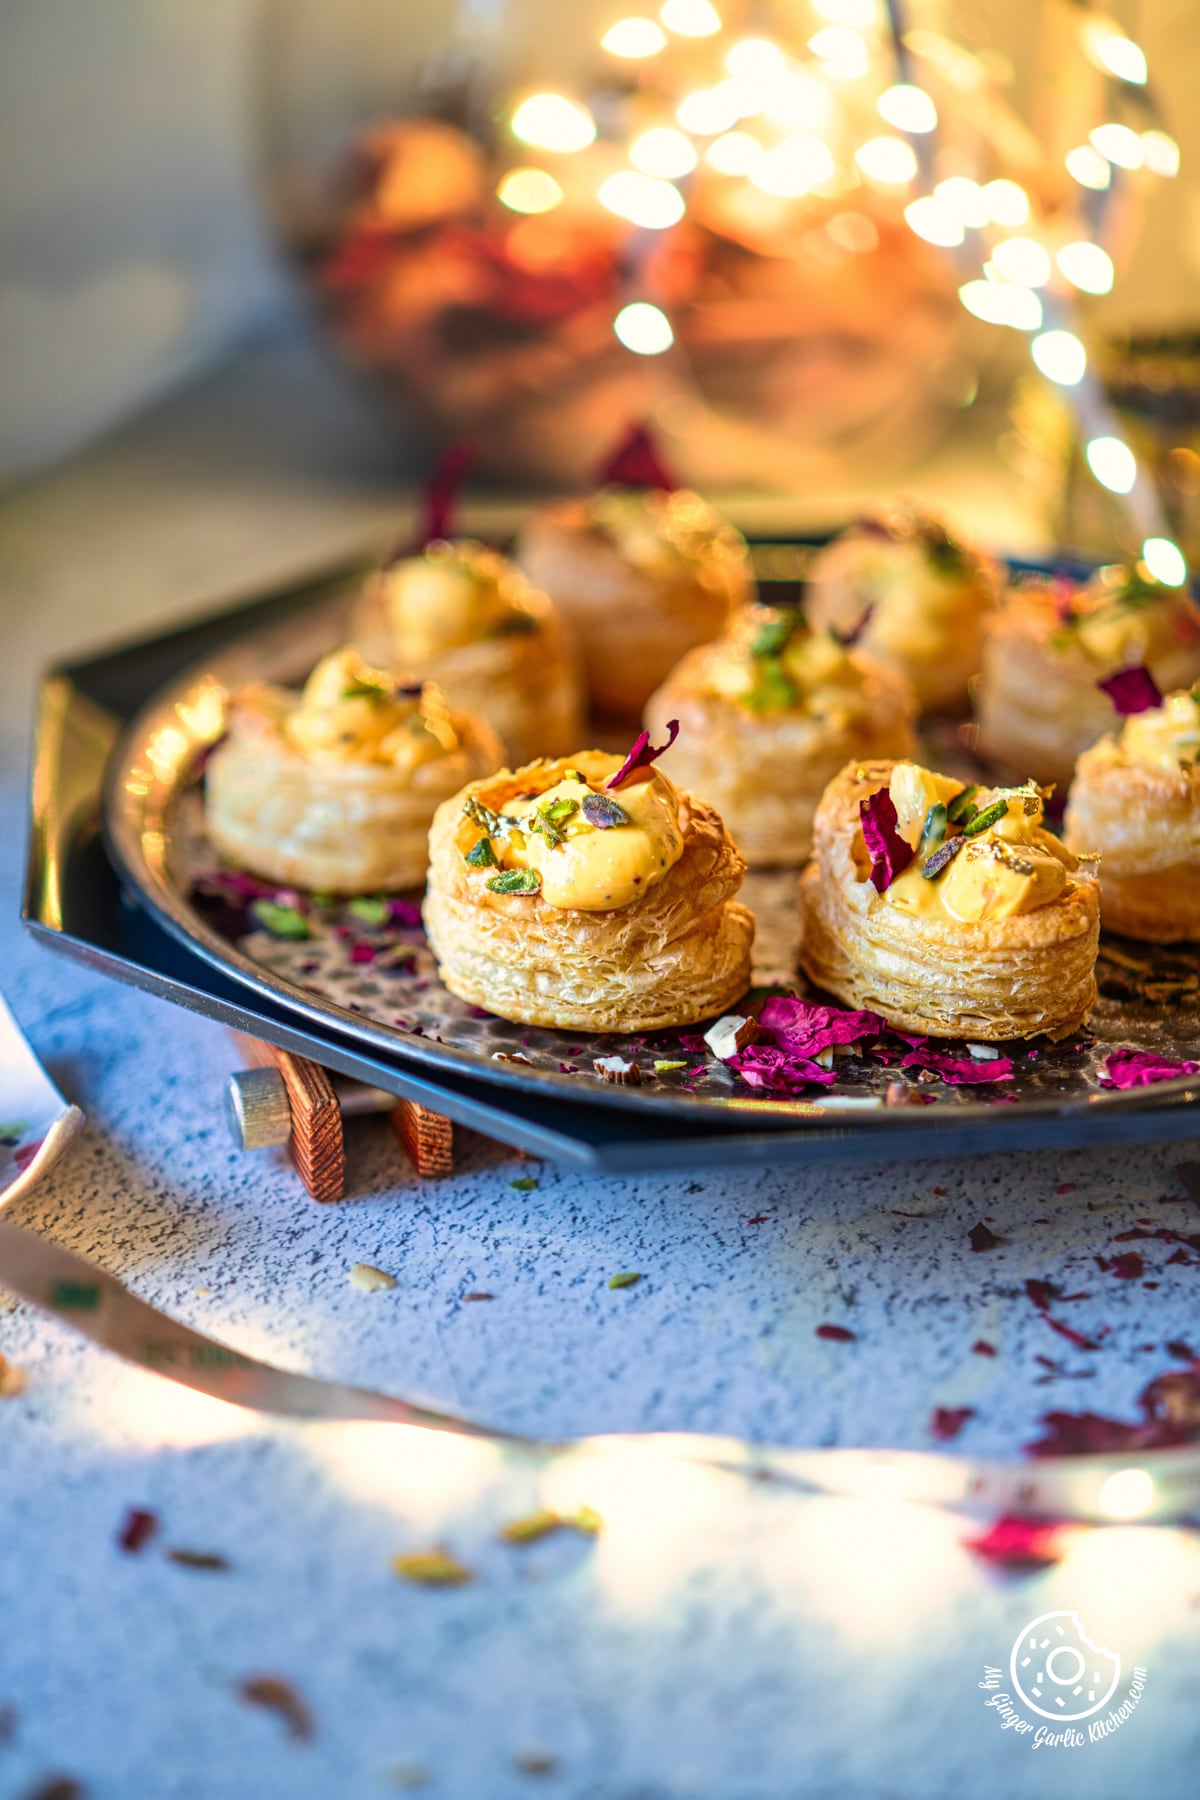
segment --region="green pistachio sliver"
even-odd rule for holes
[[[607,795],[588,793],[582,804],[582,814],[585,820],[594,827],[601,830],[630,825],[630,816],[617,802]]]
[[[949,824],[961,824],[969,814],[974,804],[974,798],[978,791],[978,785],[971,785],[964,788],[946,804],[946,817]]]
[[[553,801],[544,803],[538,809],[540,815],[556,825],[561,824],[579,810],[579,802],[572,797],[562,796]]]
[[[532,895],[541,891],[541,876],[536,870],[519,868],[502,871],[489,879],[486,884],[488,890],[501,894],[515,894]]]
[[[370,927],[382,927],[390,921],[391,911],[387,899],[375,896],[363,896],[351,900],[347,906],[347,913],[357,921]]]
[[[965,837],[960,836],[946,841],[927,858],[921,868],[922,877],[928,880],[936,879],[954,858],[966,841]]]
[[[936,801],[930,808],[925,819],[918,848],[918,855],[933,851],[946,839],[948,814],[946,804]]]
[[[465,853],[464,859],[468,865],[475,868],[496,867],[498,862],[490,840],[487,836],[482,836],[474,845],[471,850]]]
[[[760,665],[751,688],[743,697],[744,704],[754,713],[763,713],[774,710],[783,710],[795,705],[798,698],[797,690],[776,657],[763,657],[758,659]]]
[[[1000,798],[981,810],[977,810],[963,825],[963,836],[972,837],[987,831],[1004,817],[1008,809],[1008,802]]]
[[[749,654],[756,659],[777,657],[786,646],[798,624],[798,614],[785,612],[761,625],[749,647]]]
[[[642,1277],[641,1272],[625,1271],[614,1274],[608,1279],[607,1286],[610,1290],[618,1290],[631,1287],[641,1281]]]
[[[311,934],[307,919],[295,908],[264,899],[252,900],[249,910],[251,916],[257,924],[274,936],[287,939],[300,940],[309,938]]]
[[[500,829],[500,817],[493,810],[471,796],[463,805],[463,814],[489,836],[498,834]]]

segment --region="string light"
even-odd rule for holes
[[[826,66],[827,73],[833,77],[852,78],[864,75],[867,71],[869,58],[866,42],[858,31],[841,25],[830,25],[816,32],[808,41],[808,47]]]
[[[670,127],[659,127],[647,131],[633,141],[629,150],[630,161],[645,174],[671,180],[685,176],[695,169],[698,158],[693,144],[683,132]]]
[[[876,104],[880,116],[896,129],[915,134],[923,134],[935,130],[939,119],[932,97],[921,88],[903,83],[892,86],[881,95]]]
[[[661,26],[652,19],[641,17],[630,17],[615,23],[601,39],[602,48],[615,56],[629,60],[643,59],[656,55],[666,47],[668,40]]]
[[[1091,190],[1100,191],[1108,188],[1111,181],[1111,166],[1106,157],[1102,156],[1091,144],[1074,147],[1065,157],[1066,168],[1076,182]]]
[[[658,230],[666,229],[678,223],[685,211],[682,195],[670,182],[632,171],[620,171],[611,175],[601,184],[597,196],[601,204],[614,214],[643,229]]]
[[[1155,1485],[1149,1473],[1139,1467],[1116,1471],[1107,1477],[1101,1486],[1097,1498],[1098,1509],[1107,1517],[1117,1520],[1127,1520],[1143,1516],[1152,1506],[1155,1496]]]
[[[1171,179],[1178,174],[1180,163],[1180,152],[1178,144],[1167,132],[1159,129],[1149,129],[1140,134],[1144,166],[1152,173],[1160,177]]]
[[[518,106],[511,122],[512,134],[529,145],[550,151],[569,153],[581,151],[593,143],[596,136],[595,122],[587,108],[563,96],[551,93],[541,93],[529,97]]]
[[[959,298],[968,311],[985,322],[1026,331],[1037,331],[1042,324],[1043,312],[1041,301],[1032,289],[984,280],[970,280],[958,288]]]
[[[1110,291],[1113,285],[1114,271],[1111,259],[1100,246],[1086,239],[1062,246],[1057,253],[1056,260],[1061,272],[1074,286],[1087,293],[1101,295]]]
[[[717,34],[722,28],[722,22],[714,7],[706,0],[665,0],[659,10],[659,18],[669,30],[679,35],[694,38],[704,38]]]
[[[990,212],[981,187],[972,178],[959,176],[946,178],[935,186],[933,196],[949,214],[955,216],[963,227],[981,228],[989,222]]]
[[[731,84],[723,83],[715,87],[695,91],[680,102],[676,112],[677,121],[687,131],[697,136],[714,136],[729,131],[742,116]]]
[[[1078,337],[1066,329],[1055,329],[1041,333],[1033,339],[1030,347],[1032,359],[1041,373],[1060,385],[1075,386],[1081,381],[1086,371],[1087,363],[1086,349]]]
[[[612,322],[615,334],[624,347],[640,355],[661,355],[672,346],[674,339],[672,328],[665,314],[656,306],[647,302],[633,302],[622,308]]]
[[[1103,19],[1088,19],[1082,25],[1081,36],[1085,52],[1094,65],[1124,81],[1136,85],[1145,85],[1148,73],[1146,58],[1140,46],[1130,39],[1110,21]]]
[[[999,241],[992,250],[992,261],[1003,280],[1031,288],[1044,286],[1049,280],[1053,270],[1049,254],[1041,244],[1029,237],[1017,237]]]
[[[797,197],[808,192],[833,175],[835,168],[832,152],[822,139],[808,133],[795,133],[785,138],[754,163],[749,172],[749,180],[762,192],[779,197]]]
[[[765,39],[746,39],[732,46],[726,55],[725,65],[731,75],[749,81],[770,81],[788,73],[788,60],[779,46]]]
[[[1132,491],[1137,479],[1137,466],[1133,453],[1122,440],[1111,436],[1099,436],[1089,441],[1085,448],[1085,454],[1089,467],[1097,480],[1112,492],[1126,494]]]
[[[1138,133],[1126,125],[1115,122],[1107,122],[1093,129],[1089,134],[1090,143],[1112,164],[1130,171],[1141,167],[1143,157],[1142,143]]]
[[[718,173],[730,176],[747,176],[755,163],[764,153],[762,144],[751,134],[740,131],[731,131],[720,136],[709,145],[704,154],[704,163]]]
[[[548,171],[530,167],[512,169],[503,178],[497,191],[499,200],[511,210],[525,214],[539,214],[551,210],[563,200],[563,189]]]
[[[935,195],[920,196],[905,208],[905,219],[914,233],[932,245],[947,248],[955,248],[963,244],[965,236],[964,228],[958,213]]]
[[[868,27],[876,22],[876,0],[813,0],[813,9],[821,16],[836,24],[852,27]]]
[[[911,146],[902,139],[888,136],[880,136],[867,141],[855,150],[855,161],[864,174],[874,182],[884,185],[902,185],[913,179],[918,169],[917,159]]]
[[[1176,587],[1182,586],[1187,579],[1187,563],[1179,546],[1169,539],[1162,537],[1149,537],[1142,544],[1142,559],[1150,573],[1155,579],[1166,585]]]
[[[1002,226],[1017,226],[1026,222],[1030,214],[1030,204],[1028,195],[1018,183],[1005,177],[988,181],[981,190],[983,204],[989,221]]]

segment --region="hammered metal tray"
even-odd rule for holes
[[[984,1124],[1015,1144],[1034,1118],[1127,1115],[1170,1106],[1180,1109],[1179,1136],[1195,1128],[1186,1110],[1200,1099],[1200,1078],[1184,1077],[1146,1089],[1116,1092],[1099,1081],[1105,1056],[1119,1045],[1190,1060],[1200,1055],[1200,956],[1111,940],[1104,947],[1100,971],[1102,994],[1088,1032],[1059,1045],[1013,1046],[1014,1080],[982,1090],[935,1083],[920,1088],[927,1105],[902,1115],[880,1104],[890,1083],[916,1080],[885,1054],[840,1061],[836,1087],[799,1098],[760,1098],[704,1050],[702,1028],[622,1040],[509,1025],[458,1001],[442,987],[416,921],[416,896],[399,896],[386,919],[366,921],[342,905],[310,909],[308,938],[277,938],[255,927],[246,900],[206,843],[196,770],[221,727],[224,695],[248,679],[301,680],[318,656],[341,640],[348,585],[334,582],[196,660],[156,691],[125,730],[109,764],[104,803],[110,853],[124,879],[153,918],[193,954],[312,1032],[330,1034],[436,1079],[460,1078],[505,1092],[624,1113],[699,1130],[749,1127],[798,1133],[836,1120],[869,1144],[883,1126],[927,1137],[949,1124]],[[804,992],[795,974],[795,875],[751,876],[743,892],[758,918],[756,984]],[[644,1083],[631,1089],[602,1082],[591,1066],[617,1044],[639,1061]],[[774,577],[787,577],[789,546],[772,546],[760,553]],[[930,751],[933,761],[947,762],[945,743]],[[656,1072],[661,1061],[683,1066]]]

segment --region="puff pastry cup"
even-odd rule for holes
[[[749,867],[800,867],[811,852],[813,816],[826,785],[850,758],[906,757],[912,754],[915,702],[906,680],[859,651],[847,648],[829,633],[814,631],[793,608],[743,608],[721,640],[690,652],[648,702],[644,722],[656,740],[674,717],[682,727],[678,741],[663,756],[663,767],[689,791],[701,794],[718,809]]]
[[[352,634],[370,658],[437,682],[451,703],[484,718],[499,735],[507,757],[518,763],[540,753],[563,754],[582,737],[584,695],[577,648],[558,610],[503,554],[471,540],[433,541],[420,553],[395,559],[369,579],[352,613]]]
[[[430,835],[430,875],[423,917],[444,983],[454,994],[507,1020],[561,1028],[621,1033],[690,1024],[719,1013],[740,997],[749,985],[754,917],[736,898],[745,864],[713,808],[683,794],[658,770],[640,770],[614,791],[606,786],[621,769],[621,758],[589,750],[568,759],[546,760],[472,784],[438,809]]]
[[[605,488],[590,498],[552,503],[533,509],[519,533],[515,554],[531,580],[555,599],[580,644],[591,703],[602,714],[638,717],[650,695],[688,650],[719,635],[734,609],[749,598],[753,588],[745,539],[699,496],[687,490]]]
[[[261,683],[245,689],[231,700],[226,735],[208,760],[205,778],[206,829],[217,850],[238,867],[281,884],[346,895],[407,888],[424,882],[428,831],[437,805],[467,780],[497,768],[502,760],[499,740],[484,720],[449,709],[436,685],[407,682],[368,665],[357,650],[348,646],[321,660],[301,693]]]
[[[814,625],[856,635],[861,647],[879,662],[903,675],[914,689],[922,712],[965,712],[969,681],[979,670],[985,618],[1001,592],[997,565],[956,538],[935,517],[906,506],[897,506],[853,524],[816,557],[811,573],[806,608]]]
[[[1078,757],[1117,722],[1113,705],[1096,683],[1126,666],[1147,665],[1161,692],[1188,686],[1200,676],[1200,610],[1183,590],[1147,581],[1133,570],[1107,569],[1084,588],[1040,581],[1014,589],[989,622],[974,703],[980,753],[1002,770],[1030,772],[1036,780],[1066,788]]]
[[[1094,966],[1098,947],[1099,893],[1091,860],[1078,859],[1041,828],[1042,796],[1032,782],[1017,790],[974,790],[908,763],[849,764],[828,787],[815,818],[815,859],[801,880],[801,965],[811,981],[852,1007],[877,1011],[892,1025],[926,1034],[988,1040],[1064,1035],[1081,1025],[1096,997]],[[912,860],[889,884],[867,846],[859,806],[886,815],[888,801],[895,810],[894,831]],[[958,836],[963,842],[956,854],[946,848]]]
[[[1106,929],[1154,942],[1200,941],[1200,684],[1192,691],[1168,695],[1162,705],[1130,717],[1119,734],[1108,734],[1079,758],[1065,816],[1065,839],[1070,848],[1086,841],[1101,850],[1101,919]]]

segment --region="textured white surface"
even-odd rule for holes
[[[72,1774],[94,1800],[368,1800],[422,1767],[432,1796],[505,1800],[541,1791],[575,1800],[784,1800],[799,1797],[1179,1796],[1194,1793],[1197,1545],[1191,1534],[1126,1528],[1076,1534],[1064,1562],[1038,1576],[999,1576],[961,1548],[962,1522],[905,1505],[812,1499],[651,1462],[589,1471],[500,1461],[491,1451],[382,1428],[286,1427],[245,1419],[121,1367],[54,1324],[0,1300],[0,1351],[29,1377],[24,1396],[0,1401],[0,1704],[17,1712],[0,1752],[0,1797],[21,1800],[53,1769]],[[1165,1266],[1167,1244],[1139,1244],[1157,1289],[1100,1272],[1091,1258],[1137,1218],[1200,1230],[1170,1170],[1198,1147],[738,1177],[581,1180],[470,1141],[454,1178],[421,1186],[405,1173],[381,1120],[353,1123],[350,1201],[318,1209],[274,1153],[240,1158],[227,1143],[217,1101],[232,1050],[216,1026],[73,969],[26,941],[14,919],[24,796],[13,757],[3,785],[0,972],[14,1010],[60,1089],[88,1112],[89,1130],[58,1172],[14,1207],[14,1216],[101,1261],[147,1298],[244,1348],[302,1367],[447,1401],[504,1424],[542,1431],[695,1427],[807,1442],[926,1444],[934,1405],[973,1405],[963,1450],[1014,1451],[1051,1407],[1134,1416],[1135,1394],[1169,1362],[1165,1340],[1195,1335],[1200,1266]],[[10,584],[3,604],[22,623],[6,678],[29,683],[34,659],[101,635],[78,596],[105,594],[108,627],[144,625],[155,588],[160,618],[196,606],[202,519],[236,516],[253,572],[267,568],[296,510],[296,486],[265,478],[258,512],[182,451],[123,488],[106,456],[138,467],[135,441],[0,509],[37,607]],[[1058,1606],[1076,1607],[1095,1636],[1151,1671],[1140,1709],[1116,1736],[1078,1751],[1033,1751],[987,1713],[977,1683],[1029,1618]],[[566,1534],[523,1549],[496,1542],[498,1527],[540,1503],[589,1498],[607,1520],[598,1540]],[[290,1679],[314,1711],[313,1741],[288,1742],[279,1719],[239,1701],[237,1684],[263,1672]],[[1060,1309],[1081,1330],[1112,1327],[1100,1352],[1079,1354],[1048,1330],[1021,1288],[1032,1275],[1093,1295]],[[395,1578],[389,1559],[441,1542],[476,1574],[462,1590],[422,1591]],[[335,486],[321,515],[312,478],[305,546],[324,550],[370,509]],[[157,1511],[164,1533],[135,1558],[113,1542],[128,1505]],[[164,1559],[164,1544],[223,1553],[227,1572],[188,1570]],[[395,1274],[395,1290],[365,1295],[346,1280],[359,1260]],[[188,513],[188,479],[199,497],[186,543],[154,525]],[[966,1233],[983,1218],[1005,1242],[973,1254]],[[816,1340],[823,1321],[851,1326],[854,1343]],[[558,1759],[541,1777],[518,1765],[533,1751]],[[236,546],[226,541],[210,565],[226,581]],[[610,1292],[609,1274],[642,1271],[637,1287]],[[998,1345],[995,1360],[970,1353],[980,1336]]]

